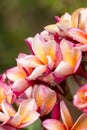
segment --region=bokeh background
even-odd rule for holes
[[[87,5],[87,0],[0,0],[0,73],[4,72],[4,70],[13,66],[16,65],[16,60],[15,60],[18,55],[19,52],[29,53],[29,50],[26,45],[24,41],[24,39],[28,37],[33,36],[38,32],[41,32],[46,25],[50,24],[55,23],[55,21],[54,16],[56,15],[60,16],[64,14],[64,12],[68,11],[70,13],[74,11],[76,9],[82,7],[86,7]]]

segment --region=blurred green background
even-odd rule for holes
[[[50,24],[55,23],[55,21],[54,16],[56,15],[60,16],[64,14],[64,12],[68,11],[70,13],[74,11],[76,9],[80,7],[86,7],[87,1],[87,0],[1,0],[0,3],[0,73],[4,72],[4,70],[13,66],[16,65],[16,61],[15,60],[18,55],[19,52],[22,52],[29,53],[29,50],[25,44],[24,39],[28,37],[33,36],[38,32],[41,32],[46,25]]]

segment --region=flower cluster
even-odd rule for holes
[[[20,53],[16,59],[17,65],[7,70],[2,74],[0,76],[0,130],[20,130],[27,127],[38,119],[40,119],[42,124],[42,128],[49,130],[86,130],[87,128],[87,8],[80,8],[71,14],[67,13],[60,17],[56,16],[56,23],[51,25],[46,26],[42,32],[37,34],[33,37],[26,38],[25,41],[31,52],[31,54]],[[71,103],[73,107],[81,113],[78,118],[73,120],[73,115],[71,116],[66,104]],[[72,76],[74,80],[72,82]],[[75,91],[71,93],[73,89]],[[71,81],[70,79],[71,76]]]

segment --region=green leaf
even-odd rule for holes
[[[43,128],[42,128],[40,119],[38,119],[38,120],[34,122],[34,123],[30,125],[26,128],[22,129],[25,130],[43,130]]]

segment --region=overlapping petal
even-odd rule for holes
[[[0,105],[1,105],[1,104],[3,100],[3,99],[7,99],[10,104],[12,101],[12,94],[11,93],[7,95],[6,92],[6,90],[7,92],[10,87],[11,86],[9,86],[4,82],[0,81]],[[1,106],[0,106],[0,107],[1,107]]]
[[[75,28],[71,28],[69,29],[68,30],[69,36],[73,38],[73,39],[78,41],[79,43],[83,44],[87,44],[87,34],[83,31],[79,29]]]
[[[19,108],[17,113],[12,117],[14,118],[12,118],[8,121],[12,126],[21,128],[24,127],[25,127],[30,124],[37,120],[39,116],[39,113],[36,112],[36,107],[37,109],[35,102],[35,100],[33,99],[28,99],[30,100],[26,100],[22,102]]]
[[[70,130],[71,129],[73,125],[73,121],[69,111],[67,107],[64,102],[65,101],[61,101],[60,106],[61,117],[65,126],[67,130]]]
[[[26,77],[26,73],[22,70],[21,71],[17,65],[16,67],[14,67],[10,69],[9,68],[6,72],[6,74],[9,80],[13,81],[13,82],[19,79],[24,79]]]
[[[43,126],[48,130],[65,130],[65,128],[62,122],[59,121],[54,119],[47,119],[47,120],[43,122]]]
[[[32,92],[33,96],[32,94],[33,98],[35,98],[36,102],[40,112],[41,116],[48,114],[53,108],[55,104],[57,99],[55,91],[51,90],[51,89],[44,85],[35,85]]]
[[[7,124],[15,128],[20,128],[25,127],[37,120],[39,117],[40,116],[38,112],[36,112],[37,107],[34,99],[33,98],[29,98],[31,99],[24,100],[20,105],[17,112],[15,110],[12,105],[7,102],[7,100],[3,100],[2,105],[2,111],[4,112],[0,112],[0,121],[4,123],[1,125],[3,125]]]
[[[71,130],[86,130],[87,128],[87,113],[83,113],[77,120],[73,126]]]
[[[63,76],[71,74],[75,72],[76,72],[77,68],[78,68],[81,61],[82,55],[80,50],[76,48],[74,48],[72,43],[64,39],[63,39],[60,44],[61,52],[62,50],[63,59],[58,65],[55,70],[55,74],[58,75]]]
[[[87,114],[85,113],[80,116],[73,125],[73,121],[68,109],[65,103],[63,102],[65,101],[61,101],[60,104],[61,117],[63,122],[62,122],[58,120],[52,119],[48,119],[42,122],[42,125],[48,130],[86,130],[87,128]]]

